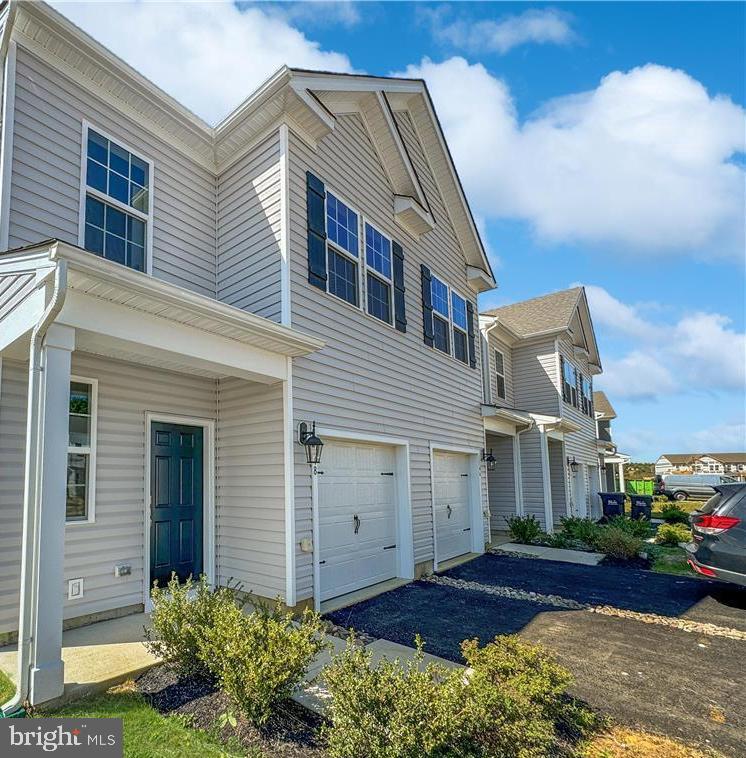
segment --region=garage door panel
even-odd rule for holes
[[[395,450],[390,447],[356,443],[331,442],[325,447],[323,466],[318,478],[320,541],[319,552],[322,601],[396,576],[397,570],[397,549],[391,547],[397,543],[396,495],[395,470]]]
[[[434,503],[438,561],[443,561],[470,552],[471,547],[470,484],[471,469],[470,458],[467,454],[436,452],[433,457],[433,467]]]

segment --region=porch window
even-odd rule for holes
[[[506,396],[505,371],[504,366],[504,356],[502,352],[496,349],[494,354],[495,362],[496,384],[497,397],[504,400]]]
[[[68,522],[93,521],[93,499],[95,487],[96,412],[97,400],[97,381],[91,379],[73,378],[70,384],[69,407],[69,435],[68,448],[66,518]]]
[[[81,214],[84,221],[79,243],[91,252],[139,271],[145,271],[147,267],[147,241],[151,231],[152,164],[124,148],[98,131],[85,125],[84,140],[85,145],[83,203]]]

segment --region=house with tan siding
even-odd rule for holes
[[[493,531],[505,531],[507,518],[514,514],[535,516],[547,531],[553,531],[563,516],[596,517],[600,515],[599,493],[601,480],[593,397],[593,377],[601,373],[601,364],[585,290],[578,287],[482,312],[480,316],[484,397],[482,410],[486,437],[486,448],[496,460],[488,466],[488,498]]]
[[[288,607],[314,606],[356,590],[411,580],[458,556],[483,552],[490,528],[485,470],[483,382],[476,299],[496,283],[423,81],[328,74],[282,68],[217,125],[207,124],[42,2],[0,5],[3,74],[0,167],[0,640],[20,639],[19,694],[38,704],[62,693],[61,629],[147,609],[152,582],[202,573],[215,585],[232,578],[262,598],[280,597]]]

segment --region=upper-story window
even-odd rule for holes
[[[450,314],[448,290],[448,286],[434,275],[432,275],[431,282],[431,292],[433,312],[433,321],[434,347],[446,353],[450,353],[450,340],[449,336],[450,324]]]
[[[591,416],[593,412],[592,409],[592,384],[590,379],[582,375],[580,378],[582,401],[582,410],[584,414]]]
[[[366,276],[367,306],[369,314],[387,323],[392,323],[392,244],[390,239],[381,233],[366,221],[365,226],[365,255],[367,271]]]
[[[80,244],[93,253],[140,271],[149,269],[148,253],[152,228],[152,164],[86,124],[84,128],[84,183],[81,193],[81,225]]]
[[[496,378],[496,389],[498,398],[502,399],[506,399],[506,386],[505,377],[504,356],[502,352],[496,349],[494,352],[495,370]]]
[[[356,307],[359,303],[358,262],[359,257],[358,214],[331,193],[327,191],[326,202],[326,220],[327,236],[329,243],[327,252],[328,260],[328,291]]]
[[[566,360],[562,359],[562,395],[564,400],[576,407],[578,406],[577,370],[573,364]]]
[[[70,384],[69,405],[69,431],[67,472],[66,520],[70,522],[93,521],[93,500],[95,492],[96,420],[97,394],[97,381],[91,379],[73,378]]]
[[[454,357],[464,363],[468,363],[467,326],[467,311],[466,300],[456,293],[455,291],[451,290],[452,329],[454,352]]]
[[[430,285],[433,325],[433,346],[437,349],[451,355],[463,363],[469,363],[468,329],[467,301],[452,288],[431,272]]]

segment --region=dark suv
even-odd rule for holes
[[[697,573],[710,578],[714,578],[746,586],[746,483],[716,485],[715,494],[698,510],[690,515],[693,540],[687,547],[687,557],[690,567]]]

